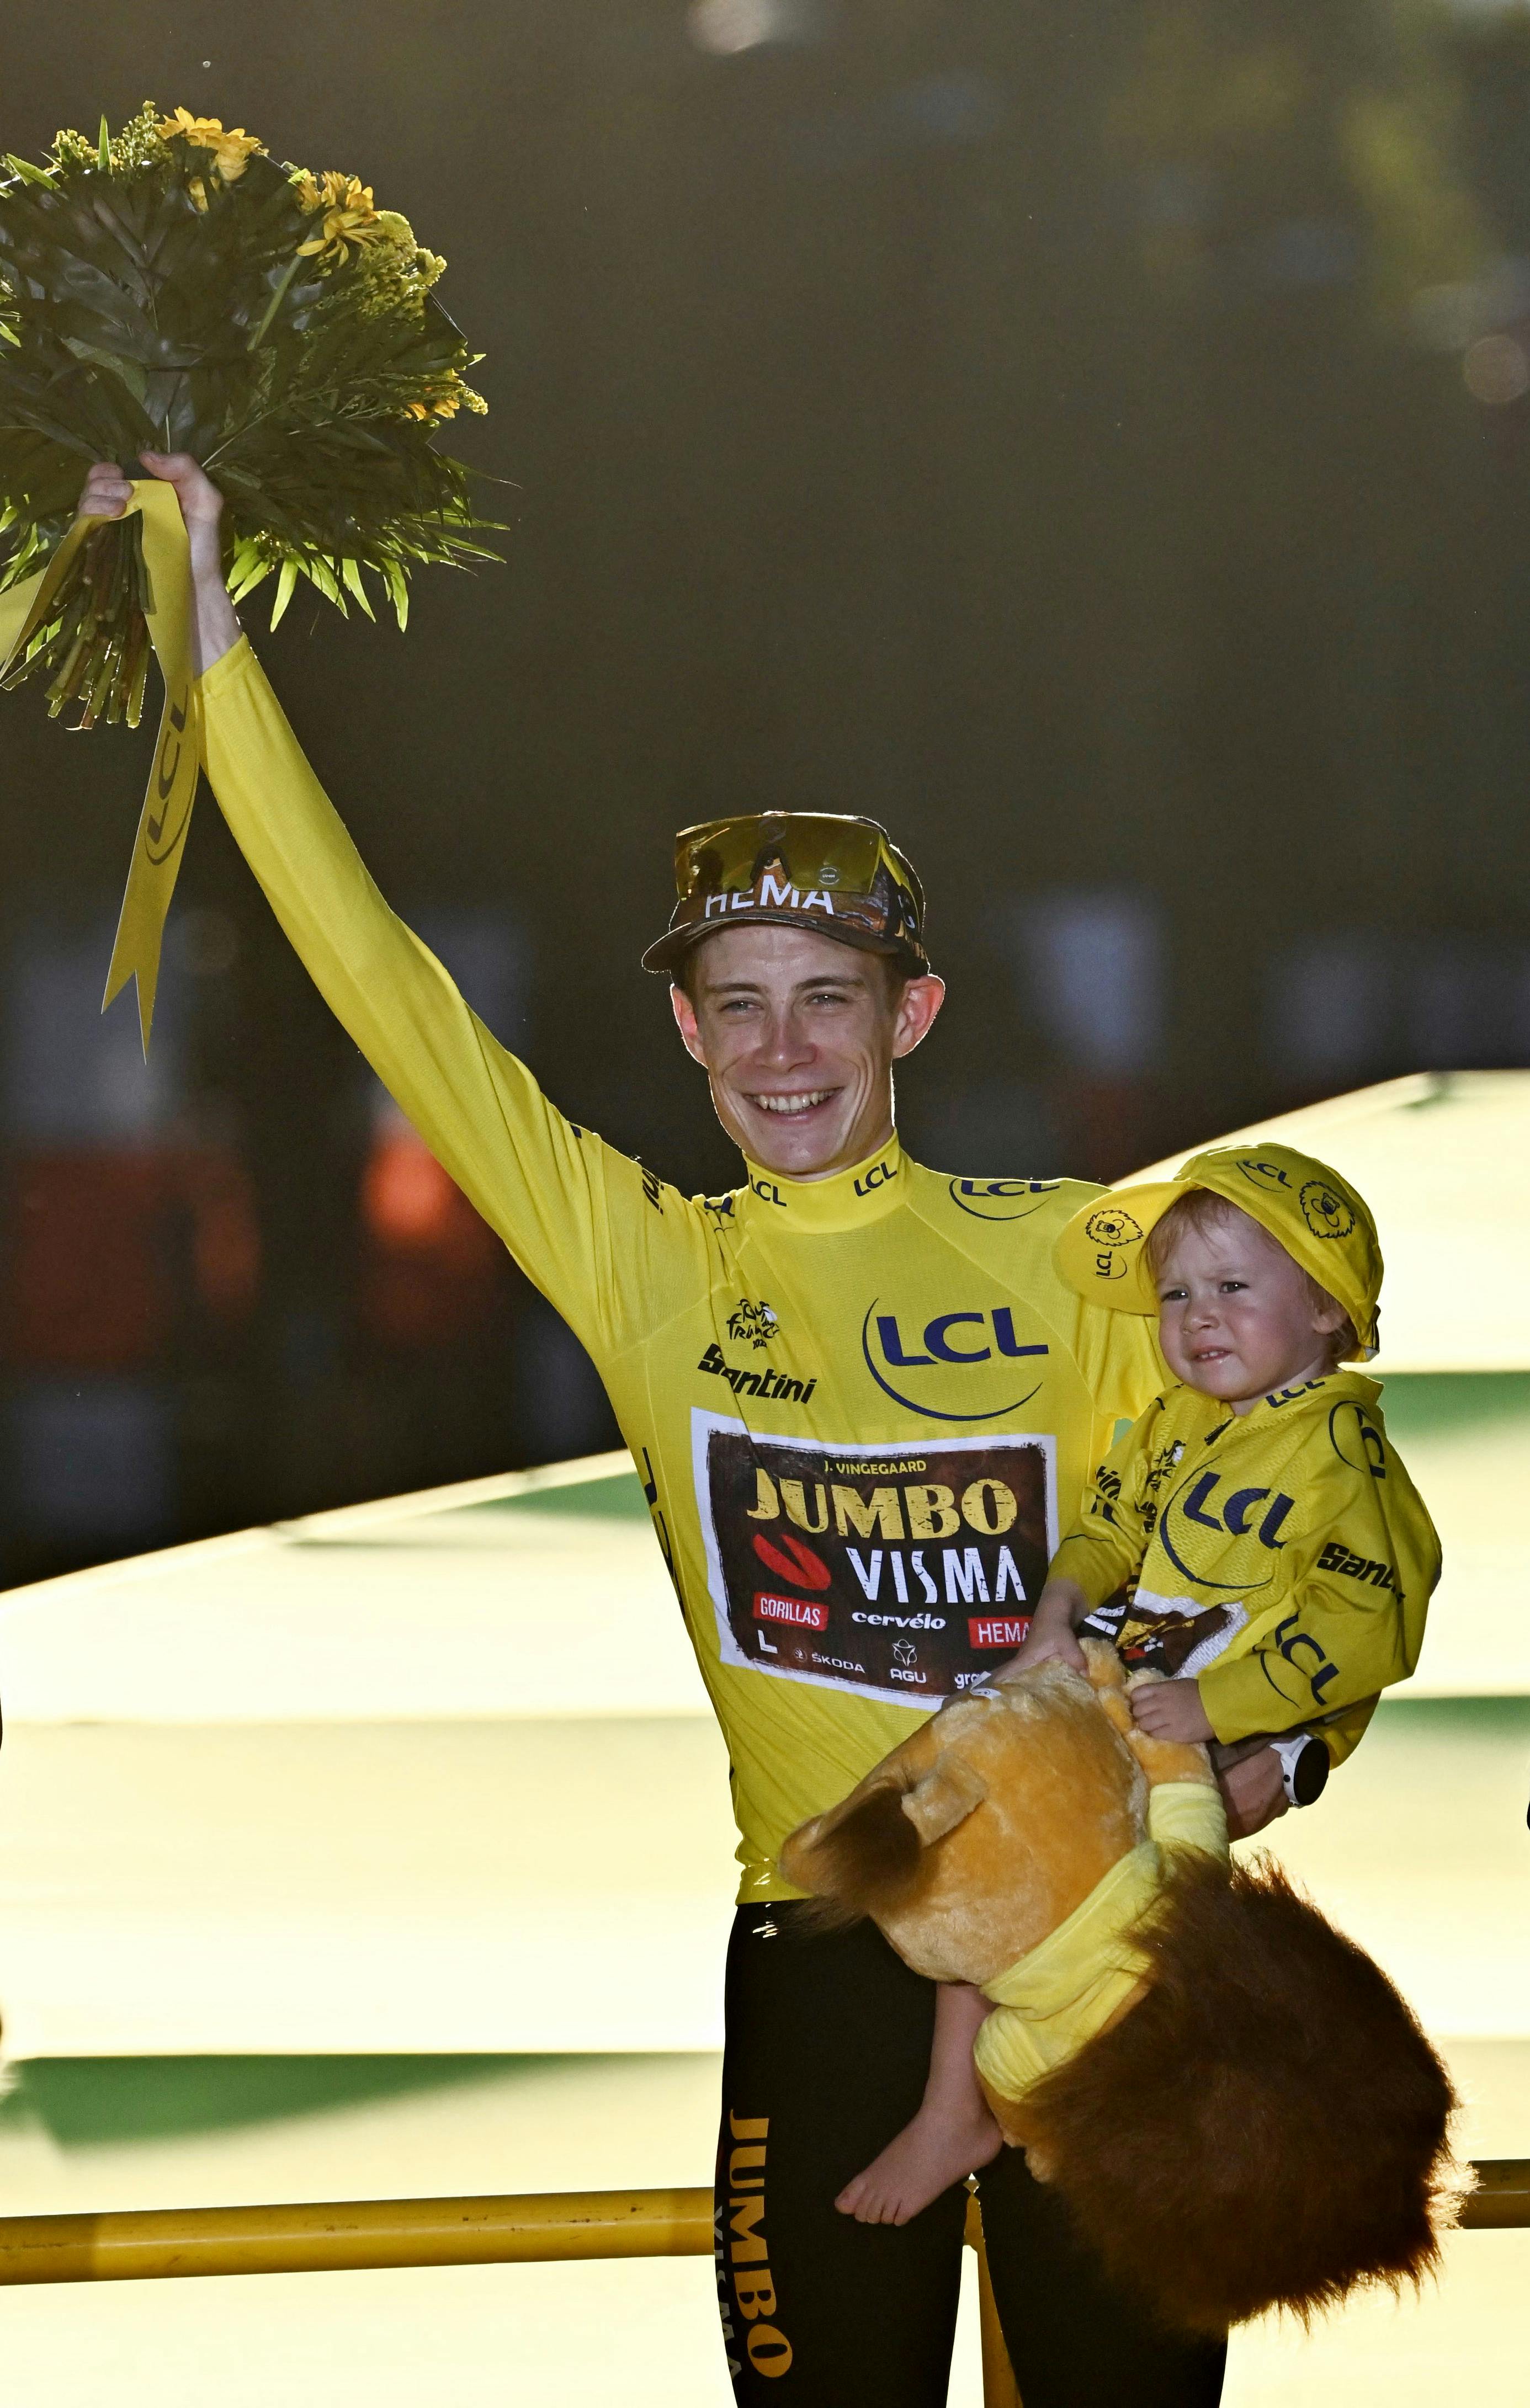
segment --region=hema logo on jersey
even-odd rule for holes
[[[962,1423],[990,1422],[1015,1412],[1036,1395],[1049,1345],[1018,1332],[1013,1306],[1000,1304],[944,1310],[929,1315],[895,1306],[890,1310],[879,1297],[866,1309],[861,1334],[863,1359],[876,1385],[902,1406],[929,1419]],[[978,1406],[972,1374],[983,1366],[990,1367],[987,1385],[991,1389],[995,1374],[1014,1365],[993,1402]]]

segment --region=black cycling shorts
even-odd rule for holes
[[[914,2114],[923,2094],[932,2037],[935,1985],[910,1971],[870,1922],[830,1934],[803,1931],[800,1906],[739,1908],[729,1946],[722,2110],[715,2199],[718,2296],[730,2375],[739,2402],[807,2408],[945,2408],[967,2194],[959,2184],[905,2227],[864,2226],[835,2212],[833,2198]],[[1112,2285],[1075,2238],[1060,2201],[1029,2175],[1021,2152],[1006,2148],[980,2180],[992,2286],[1026,2408],[1214,2408],[1220,2396],[1226,2345],[1169,2335]]]

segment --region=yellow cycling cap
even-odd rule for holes
[[[1143,1314],[1157,1314],[1159,1304],[1154,1278],[1147,1259],[1147,1239],[1171,1205],[1191,1189],[1206,1190],[1246,1211],[1346,1310],[1358,1336],[1357,1360],[1376,1354],[1383,1263],[1376,1225],[1363,1198],[1324,1163],[1283,1144],[1257,1140],[1207,1151],[1185,1162],[1175,1179],[1117,1189],[1088,1203],[1063,1226],[1054,1256],[1059,1273],[1074,1290],[1097,1304]]]
[[[861,816],[777,810],[716,820],[682,829],[674,839],[676,902],[668,932],[642,955],[645,969],[670,975],[686,951],[723,927],[751,923],[803,926],[865,950],[900,956],[914,975],[930,969],[923,940],[924,897],[918,876],[878,822]]]

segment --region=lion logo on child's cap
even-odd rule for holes
[[[1320,1238],[1338,1240],[1348,1237],[1356,1227],[1356,1216],[1351,1202],[1335,1187],[1326,1182],[1307,1182],[1301,1190],[1302,1209],[1309,1228]]]
[[[1088,1237],[1096,1244],[1106,1247],[1119,1247],[1137,1242],[1143,1235],[1140,1226],[1131,1215],[1118,1208],[1104,1208],[1090,1215],[1085,1226]]]

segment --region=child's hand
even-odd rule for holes
[[[1039,1613],[1032,1619],[1031,1627],[1018,1654],[1007,1661],[994,1677],[1000,1682],[1052,1659],[1060,1660],[1083,1672],[1087,1667],[1082,1648],[1066,1615],[1044,1618]]]
[[[1053,1658],[1061,1661],[1083,1673],[1087,1663],[1074,1626],[1089,1610],[1089,1602],[1079,1585],[1065,1578],[1049,1578],[1045,1584],[1032,1618],[1027,1635],[1017,1656],[998,1667],[992,1678],[1001,1683]]]
[[[1216,1736],[1201,1704],[1197,1683],[1191,1678],[1142,1683],[1130,1691],[1130,1703],[1136,1725],[1154,1739],[1185,1743],[1208,1742]]]

